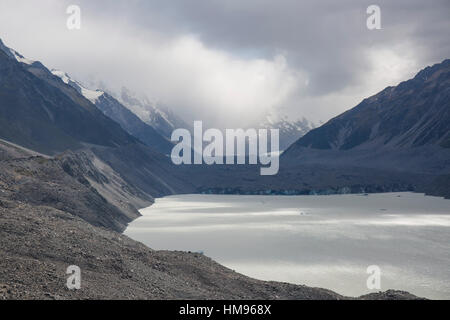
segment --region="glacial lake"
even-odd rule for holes
[[[356,296],[380,290],[368,290],[366,283],[368,277],[367,268],[372,265],[379,266],[381,273],[381,290],[395,289],[408,291],[419,296],[435,299],[450,299],[450,200],[416,193],[386,193],[363,195],[289,196],[201,195],[186,195],[170,196],[157,199],[154,205],[140,211],[143,216],[132,222],[124,233],[156,250],[177,250],[201,252],[233,270],[257,279],[280,281],[330,289],[346,296]]]

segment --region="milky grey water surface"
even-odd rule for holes
[[[381,290],[400,289],[425,297],[450,299],[450,200],[413,193],[386,193],[365,195],[291,196],[192,195],[171,196],[157,199],[154,205],[140,211],[143,216],[131,223],[124,233],[154,249],[179,250],[201,252],[228,267],[246,275],[263,280],[274,280],[327,288],[345,295],[356,296],[375,291],[367,289],[367,266],[376,265],[381,268]]]

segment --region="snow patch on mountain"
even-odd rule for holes
[[[81,88],[81,91],[82,95],[95,104],[98,98],[104,94],[104,92],[96,90],[92,90],[84,88]]]
[[[71,81],[70,77],[64,72],[59,70],[53,69],[51,71],[53,75],[57,76],[57,77],[61,78],[61,79],[64,83],[69,84],[69,81]]]
[[[28,59],[23,56],[19,53],[13,49],[10,48],[5,45],[4,44],[0,38],[0,50],[1,50],[7,54],[10,57],[21,63],[23,63],[29,65],[33,64],[35,61]]]
[[[14,50],[12,49],[10,49],[12,54],[14,55],[15,59],[19,62],[24,63],[28,65],[30,65],[34,63],[35,61],[28,59],[24,57],[20,54]]]
[[[92,90],[87,88],[79,82],[71,78],[68,74],[63,71],[54,69],[51,70],[51,71],[53,75],[57,76],[58,77],[65,83],[72,86],[73,87],[83,95],[83,96],[94,104],[95,104],[100,97],[104,94],[104,92],[99,90]]]

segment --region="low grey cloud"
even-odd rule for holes
[[[393,46],[401,42],[410,42],[417,50],[416,54],[420,62],[437,61],[449,54],[450,46],[450,22],[448,18],[450,11],[450,3],[444,0],[432,1],[403,0],[389,1],[376,1],[382,11],[383,30],[371,31],[366,28],[366,9],[374,1],[344,1],[248,0],[244,1],[234,0],[188,1],[177,0],[173,1],[139,1],[140,5],[146,8],[143,13],[135,16],[137,22],[143,27],[165,27],[173,32],[172,24],[175,20],[179,32],[190,32],[199,35],[201,41],[209,45],[238,54],[259,56],[269,58],[279,52],[285,52],[291,67],[306,70],[311,76],[311,85],[318,94],[343,88],[353,81],[360,81],[360,76],[369,67],[367,57],[364,53],[369,48],[384,48]],[[159,17],[153,21],[144,12],[164,12],[164,17]]]
[[[65,9],[72,1],[44,0],[40,2],[39,15],[29,1],[0,0],[0,37],[20,51],[51,66],[63,69],[83,80],[94,77],[116,90],[124,85],[169,105],[187,120],[204,119],[217,126],[246,126],[271,111],[284,113],[294,118],[306,117],[316,122],[323,121],[353,106],[366,96],[413,76],[421,68],[450,57],[450,2],[445,0],[423,1],[416,0],[376,1],[381,9],[382,30],[368,30],[366,26],[366,9],[373,2],[352,0],[295,1],[243,0],[99,1],[80,0],[77,4],[82,8],[83,30],[72,32],[65,29]]]

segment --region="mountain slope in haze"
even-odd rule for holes
[[[170,140],[172,132],[176,129],[181,128],[187,129],[192,132],[192,125],[188,124],[167,107],[150,102],[148,98],[144,96],[143,97],[139,97],[128,89],[123,87],[120,94],[120,101],[143,121],[154,128],[156,130],[163,136]]]
[[[422,70],[412,79],[401,83],[395,87],[389,87],[377,94],[364,100],[354,108],[334,118],[318,128],[311,131],[291,146],[282,156],[283,160],[299,164],[318,163],[330,166],[345,165],[434,174],[445,174],[450,173],[450,59]]]
[[[257,128],[272,129],[279,129],[279,150],[282,151],[286,150],[288,147],[310,131],[315,126],[304,117],[300,120],[290,120],[287,116],[274,118],[273,116],[267,116],[264,121],[263,120]]]
[[[148,146],[164,154],[170,154],[173,147],[173,144],[167,139],[161,135],[152,127],[144,122],[137,116],[112,96],[106,92],[98,90],[91,90],[86,88],[77,81],[73,80],[68,74],[58,70],[52,70],[53,74],[61,78],[62,81],[72,86],[81,94],[89,100],[107,116],[121,125],[123,129],[133,136],[137,138]]]

